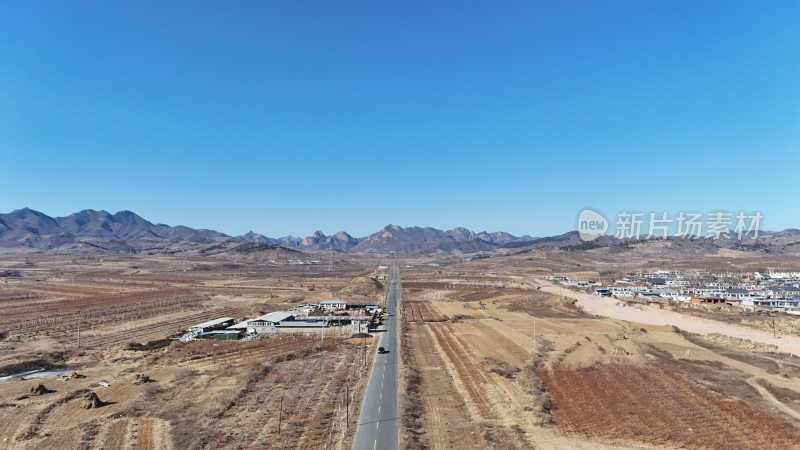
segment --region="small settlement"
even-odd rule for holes
[[[374,304],[352,304],[342,300],[328,300],[313,304],[304,304],[285,311],[275,311],[254,318],[239,320],[229,317],[223,317],[191,326],[180,339],[184,341],[199,339],[233,340],[246,339],[256,339],[264,335],[279,333],[317,333],[324,336],[327,328],[329,334],[351,334],[373,330],[381,319],[382,309]]]
[[[726,305],[743,308],[748,311],[774,311],[800,315],[800,272],[781,272],[768,268],[767,273],[751,272],[742,274],[698,272],[685,272],[662,270],[651,273],[638,273],[604,284],[597,280],[577,280],[564,276],[554,275],[546,278],[569,288],[582,288],[593,289],[594,294],[603,297],[612,297],[620,299],[649,299],[655,301],[668,301],[706,305]]]

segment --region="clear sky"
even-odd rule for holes
[[[85,209],[130,210],[153,222],[215,229],[235,236],[251,230],[271,236],[345,230],[361,237],[389,223],[545,235],[573,230],[579,210],[588,206],[610,215],[620,210],[659,211],[708,210],[761,211],[766,229],[800,227],[798,175],[800,168],[800,11],[799,1],[506,1],[458,2],[366,1],[108,2],[6,0],[0,3],[0,213],[28,206],[55,217]]]

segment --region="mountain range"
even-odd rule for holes
[[[0,216],[0,248],[24,248],[63,251],[78,249],[90,249],[109,252],[166,252],[199,251],[204,253],[247,249],[275,249],[319,251],[326,250],[357,253],[446,255],[463,254],[500,250],[505,253],[547,247],[571,250],[589,250],[604,248],[622,251],[642,245],[661,248],[665,246],[676,252],[691,254],[708,254],[724,248],[748,252],[779,254],[800,254],[800,230],[792,229],[776,232],[763,232],[759,240],[716,239],[704,238],[695,240],[669,239],[665,241],[657,239],[620,240],[612,236],[603,236],[592,242],[583,242],[576,231],[548,237],[515,236],[505,232],[476,232],[460,227],[449,230],[441,230],[429,227],[403,227],[391,224],[368,236],[357,238],[343,231],[328,236],[320,230],[305,238],[291,236],[272,238],[251,231],[241,236],[233,237],[217,231],[152,223],[129,211],[123,211],[112,214],[105,211],[85,210],[63,217],[51,217],[27,207]]]
[[[25,247],[39,249],[67,249],[79,247],[86,247],[115,252],[169,251],[201,250],[204,246],[239,243],[261,243],[293,249],[306,250],[333,250],[346,252],[405,253],[431,254],[436,253],[471,253],[491,250],[510,243],[530,241],[530,236],[517,237],[505,232],[475,232],[461,227],[444,231],[429,227],[402,227],[395,225],[388,225],[381,230],[366,237],[356,238],[344,231],[327,236],[321,230],[305,238],[291,236],[272,238],[251,231],[242,236],[232,237],[216,231],[152,223],[129,211],[123,211],[112,214],[106,211],[84,210],[65,217],[52,217],[26,207],[6,214],[0,214],[0,248]]]

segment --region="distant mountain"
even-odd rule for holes
[[[298,247],[303,239],[292,236],[288,236],[280,238],[273,238],[267,237],[261,234],[251,231],[241,236],[237,237],[237,239],[248,242],[259,243],[267,243],[287,247]]]
[[[274,243],[275,239],[269,238],[261,234],[253,232],[254,231],[250,231],[243,235],[239,236],[239,239],[247,242],[258,243]]]
[[[123,211],[112,214],[105,211],[84,210],[65,217],[52,218],[40,212],[25,208],[6,214],[0,214],[0,247],[15,247],[22,246],[41,249],[84,246],[110,251],[134,252],[147,250],[182,249],[188,244],[213,244],[229,238],[227,235],[211,230],[199,230],[183,226],[170,226],[162,224],[154,224],[129,211]]]
[[[497,232],[489,233],[484,231],[477,233],[466,228],[460,227],[445,231],[427,227],[402,227],[395,225],[388,225],[381,230],[366,237],[356,238],[345,232],[341,231],[331,236],[326,235],[321,231],[317,231],[312,235],[302,239],[291,237],[277,238],[269,238],[252,231],[238,238],[250,242],[277,244],[298,249],[319,250],[331,249],[350,252],[427,254],[440,253],[470,253],[495,249],[510,242],[534,239],[529,236],[517,237],[505,232]]]
[[[51,236],[60,234],[61,230],[60,226],[56,220],[37,211],[32,210],[28,208],[24,208],[7,214],[0,214],[0,240],[6,241],[15,245],[20,244],[30,246],[35,242],[43,239],[43,236]]]
[[[500,246],[495,243],[478,238],[478,234],[463,228],[458,228],[448,231],[444,231],[428,227],[409,227],[405,228],[395,225],[388,225],[378,232],[359,240],[358,244],[352,249],[358,252],[395,253],[418,253],[422,254],[443,253],[469,253],[492,250]]]
[[[314,235],[305,238],[297,245],[299,248],[319,250],[326,249],[331,249],[345,251],[349,251],[358,244],[358,239],[354,238],[344,231],[341,231],[331,236],[327,236],[320,231],[316,231]]]
[[[583,242],[580,238],[578,231],[571,231],[561,235],[548,237],[534,238],[526,240],[520,239],[508,242],[503,245],[504,248],[520,248],[524,247],[537,248],[546,246],[557,247],[562,247],[574,245],[577,245]],[[604,236],[597,240],[608,238]]]
[[[613,236],[605,235],[588,242],[581,240],[577,231],[572,231],[561,235],[534,239],[527,241],[517,241],[506,244],[500,249],[526,252],[532,250],[547,248],[556,248],[568,251],[588,251],[596,257],[604,253],[625,254],[630,258],[647,257],[652,259],[681,257],[696,258],[717,254],[722,250],[755,254],[783,255],[796,257],[800,255],[800,230],[788,229],[780,232],[760,231],[757,240],[746,237],[740,240],[735,232],[730,231],[727,237],[713,238],[708,237],[694,238],[685,238],[671,237],[667,239],[657,238],[619,239]]]
[[[327,236],[321,231],[316,231],[314,235],[304,238],[298,238],[293,236],[289,236],[278,238],[270,238],[258,233],[251,231],[237,238],[246,242],[261,243],[266,243],[278,245],[289,248],[320,250],[329,249],[348,251],[358,243],[358,239],[351,236],[347,233],[343,231],[337,233],[331,236]]]
[[[488,233],[484,231],[477,234],[477,237],[482,240],[490,242],[501,245],[503,245],[514,242],[522,242],[529,241],[537,239],[527,235],[517,237],[505,232],[498,232]]]
[[[450,230],[441,230],[429,227],[405,227],[390,225],[366,237],[356,238],[343,231],[329,236],[320,231],[304,238],[289,236],[274,239],[252,231],[238,237],[231,237],[215,231],[152,223],[129,211],[122,211],[114,214],[104,211],[84,210],[65,217],[52,218],[40,212],[26,208],[0,215],[0,248],[24,248],[69,250],[79,248],[115,252],[139,252],[143,251],[174,252],[195,250],[207,255],[241,246],[237,251],[248,253],[270,250],[304,250],[315,251],[334,250],[344,252],[388,254],[448,255],[495,251],[496,255],[547,248],[557,248],[569,251],[610,251],[618,253],[630,251],[656,257],[667,252],[689,256],[699,256],[717,253],[722,249],[752,253],[787,255],[800,255],[800,230],[790,229],[778,232],[761,232],[757,240],[747,239],[739,241],[731,231],[729,238],[713,239],[649,239],[621,240],[611,236],[602,236],[590,242],[583,242],[576,230],[556,236],[535,238],[528,236],[517,237],[505,232],[475,232],[461,226]]]

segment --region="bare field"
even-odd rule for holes
[[[505,259],[503,266],[496,260],[468,261],[434,269],[403,271],[403,358],[405,382],[403,440],[409,448],[758,448],[793,449],[798,438],[800,385],[793,361],[786,355],[753,352],[709,341],[699,335],[677,332],[672,327],[614,320],[585,313],[579,303],[540,288],[543,271],[531,262]]]
[[[48,367],[65,367],[86,377],[52,375],[35,380],[0,382],[0,449],[77,448],[171,449],[194,448],[349,448],[374,347],[373,339],[349,339],[349,335],[282,335],[246,342],[169,340],[193,324],[223,316],[242,318],[340,296],[339,292],[353,292],[357,303],[380,298],[380,286],[362,282],[385,260],[338,256],[334,266],[279,264],[259,254],[176,257],[163,255],[77,256],[28,255],[3,266],[29,268],[22,278],[0,284],[0,375]],[[662,325],[639,323],[587,314],[580,303],[546,286],[541,277],[560,269],[601,276],[610,269],[586,256],[571,260],[563,252],[547,251],[465,261],[452,258],[436,266],[401,261],[403,288],[401,305],[401,446],[405,448],[570,449],[666,448],[796,448],[800,418],[800,360],[780,353],[755,352]],[[86,392],[94,391],[104,403],[98,408],[84,409]],[[153,350],[132,350],[131,343],[163,342],[170,344]],[[37,396],[29,390],[40,382],[50,391]],[[153,382],[135,385],[137,374],[146,374]]]
[[[372,263],[337,261],[336,266],[273,264],[251,255],[183,258],[135,255],[73,257],[29,254],[24,261],[3,262],[6,266],[22,265],[23,277],[0,283],[0,376],[47,368],[66,368],[66,372],[28,380],[0,381],[0,449],[76,448],[91,449],[276,448],[345,448],[353,437],[363,386],[374,351],[372,339],[347,339],[350,335],[332,330],[322,342],[318,334],[283,334],[246,342],[214,341],[179,342],[173,339],[191,325],[224,316],[240,319],[291,307],[297,303],[339,298],[336,293],[374,270]],[[167,345],[153,350],[131,350],[129,345],[163,341]],[[84,409],[86,393],[94,392],[101,401],[100,407]],[[29,390],[41,382],[49,392],[37,396]],[[137,374],[146,374],[152,382],[137,384]],[[364,344],[369,345],[364,362]],[[68,376],[75,371],[83,377]]]
[[[800,432],[787,420],[759,408],[755,408],[740,399],[720,394],[680,374],[667,364],[640,366],[621,364],[602,365],[575,369],[556,364],[551,370],[540,370],[539,374],[551,396],[556,421],[564,432],[577,434],[592,438],[610,438],[655,445],[697,448],[736,448],[741,449],[792,448],[800,437]]]
[[[441,314],[429,301],[416,301],[410,300],[403,303],[403,321],[420,322],[441,322],[447,320],[447,316]]]

